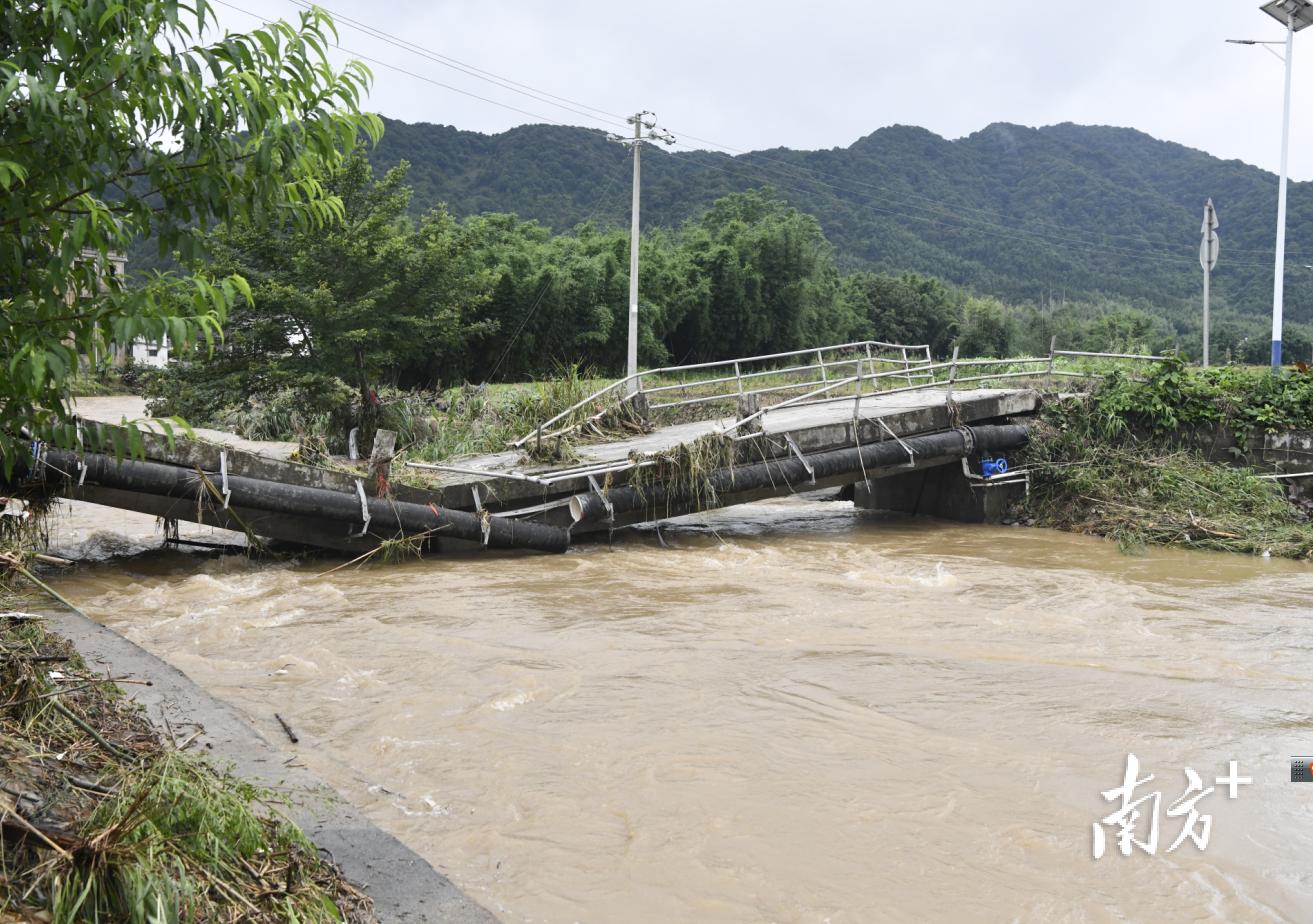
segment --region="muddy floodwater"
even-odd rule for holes
[[[81,567],[58,588],[109,624],[242,710],[271,739],[292,750],[272,716],[278,711],[300,735],[299,758],[507,922],[1313,921],[1313,785],[1290,782],[1290,756],[1313,753],[1313,568],[1306,564],[1164,549],[1129,558],[1104,541],[1041,530],[878,519],[844,504],[791,499],[736,508],[657,533],[637,532],[560,556],[470,556],[324,572],[333,562],[262,563],[160,551],[151,521],[83,506],[60,517],[54,544],[92,555],[143,553]],[[1157,850],[1121,856],[1111,825],[1103,859],[1092,858],[1092,824],[1119,807],[1099,794],[1121,785],[1130,752],[1153,778],[1134,797],[1161,791]],[[1187,838],[1170,853],[1188,815],[1166,813],[1187,788],[1187,766],[1211,789],[1194,807],[1211,821],[1205,851]],[[1147,841],[1154,803],[1141,803],[1136,838]],[[1234,760],[1250,784],[1215,784]]]

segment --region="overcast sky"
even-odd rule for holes
[[[1064,122],[1124,126],[1276,171],[1279,161],[1283,67],[1262,47],[1224,44],[1226,38],[1284,39],[1284,30],[1251,0],[1108,0],[1082,4],[1008,0],[949,4],[886,0],[786,2],[775,0],[662,0],[640,4],[597,0],[327,0],[325,8],[440,54],[554,95],[619,115],[648,108],[689,147],[709,147],[693,135],[732,149],[845,147],[883,125],[914,124],[955,139],[999,120],[1035,126]],[[607,115],[574,113],[485,82],[361,32],[339,20],[343,48],[540,116],[511,111],[376,64],[370,108],[390,117],[493,133],[524,122],[549,120],[623,131]],[[1290,176],[1313,180],[1313,33],[1296,35]],[[235,5],[269,18],[291,18],[298,8],[294,0],[232,0]],[[220,6],[220,21],[234,30],[251,28],[253,18]]]

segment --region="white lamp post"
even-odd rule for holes
[[[1284,63],[1285,67],[1285,84],[1276,237],[1273,298],[1271,365],[1274,370],[1281,367],[1281,350],[1286,222],[1287,179],[1291,98],[1291,79],[1294,33],[1313,24],[1313,3],[1308,0],[1270,0],[1259,8],[1286,26]],[[1227,40],[1234,43],[1270,45],[1278,42],[1254,40]]]

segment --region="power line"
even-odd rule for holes
[[[623,116],[538,89],[430,50],[400,37],[393,35],[324,7],[319,7],[331,15],[335,22],[340,21],[363,33],[393,46],[410,52],[440,65],[558,108],[595,120],[602,116],[602,120],[618,125],[625,125]],[[318,5],[301,0],[287,0],[298,7],[309,10]]]
[[[506,358],[529,322],[535,314],[555,279],[554,275],[549,274],[531,307],[512,336],[508,341],[492,370],[487,377],[487,381],[492,381]],[[603,204],[607,195],[617,179],[618,173],[611,176],[606,186],[595,202],[592,210],[584,223],[593,221]]]
[[[529,97],[589,118],[596,118],[578,107],[608,116],[616,120],[623,120],[623,116],[525,84],[436,52],[357,20],[339,14],[325,7],[320,7],[331,15],[352,27],[382,41],[432,61]],[[915,209],[962,220],[960,216],[943,210],[947,208],[995,216],[998,214],[974,208],[953,206],[931,198],[847,177],[841,179],[846,183],[864,186],[905,198],[923,199],[934,204],[937,208],[900,203],[905,209]],[[723,150],[778,164],[797,175],[800,171],[817,176],[833,176],[805,165],[797,165],[758,153],[750,152],[693,135],[687,135],[693,139]],[[1041,237],[1040,233],[995,222],[987,222],[990,226],[1012,232]],[[1164,246],[1143,238],[1126,235],[1105,235],[1105,237],[1124,238],[1154,247]],[[287,0],[300,8],[310,9],[313,5],[303,0]],[[813,180],[844,193],[850,191],[823,180]],[[1095,242],[1076,238],[1066,238],[1066,242],[1091,245]],[[552,103],[552,99],[571,104]],[[1063,231],[1070,234],[1070,228],[1063,227]],[[970,221],[982,220],[965,218]]]
[[[564,127],[576,127],[552,118],[487,97],[472,92],[405,69],[391,63],[352,50],[338,44],[336,49],[351,56],[425,82],[532,118],[538,121]],[[237,6],[225,0],[212,0],[216,3],[264,22],[268,20],[264,16]]]
[[[339,50],[351,55],[380,65],[423,81],[456,91],[465,95],[558,125],[566,124],[468,92],[396,66],[350,50],[339,45]],[[529,322],[533,318],[554,281],[554,276],[549,274],[529,310],[507,343],[488,377],[492,380]],[[599,196],[590,215],[585,219],[585,223],[594,220],[617,177],[612,174],[608,183]],[[213,0],[224,6],[264,21],[263,17],[222,0]]]
[[[434,51],[323,7],[333,17],[377,39],[435,62],[537,100],[589,118],[596,118],[586,110],[606,116],[620,124],[624,116],[526,84]],[[752,152],[683,132],[689,138],[733,154],[753,157],[792,172],[831,178],[881,191],[905,199],[917,199],[931,203],[935,209],[901,202],[903,208],[916,209],[959,219],[961,211],[989,216],[992,226],[1034,236],[1042,233],[994,221],[1003,217],[997,212],[963,205],[951,205],[935,198],[850,177],[839,178],[810,166],[796,164],[758,152]],[[1103,239],[1123,240],[1156,248],[1169,247],[1140,236],[1113,233],[1102,235]],[[1268,254],[1266,249],[1231,249],[1235,253]],[[1047,222],[1037,222],[1068,234],[1072,228]],[[300,8],[310,9],[313,5],[305,0],[287,0]],[[1066,242],[1086,244],[1083,239],[1064,238]]]

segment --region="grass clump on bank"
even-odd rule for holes
[[[67,641],[45,630],[39,618],[4,613],[0,623],[0,921],[103,922],[373,922],[369,900],[342,879],[334,867],[322,860],[303,833],[278,813],[273,795],[223,773],[161,737],[111,681],[87,669]]]
[[[1295,558],[1313,558],[1313,527],[1304,511],[1286,499],[1281,486],[1246,469],[1207,460],[1180,437],[1180,426],[1233,426],[1238,440],[1259,424],[1271,429],[1313,425],[1313,376],[1280,377],[1243,370],[1188,370],[1177,361],[1168,361],[1139,383],[1112,375],[1087,395],[1071,397],[1045,408],[1042,420],[1032,428],[1026,463],[1032,474],[1027,509],[1036,524],[1107,536],[1129,551],[1150,544],[1173,544],[1208,549]]]
[[[510,385],[467,385],[437,393],[400,393],[384,402],[380,415],[380,426],[398,432],[398,445],[406,448],[411,459],[437,461],[461,456],[504,451],[509,443],[530,433],[540,423],[563,412],[606,384],[575,365],[560,368],[555,376],[539,381]],[[544,451],[570,458],[566,440],[545,440]],[[581,409],[571,418],[552,426],[554,430],[583,420],[602,407]]]

